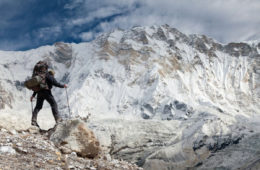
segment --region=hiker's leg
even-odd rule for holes
[[[56,122],[57,123],[61,121],[60,115],[59,115],[58,111],[58,107],[56,102],[53,96],[51,94],[47,96],[46,99],[51,106],[53,115]]]
[[[37,101],[36,105],[32,114],[32,118],[31,123],[33,125],[38,126],[37,121],[37,117],[38,113],[42,108],[44,100],[44,98],[43,98],[39,95],[37,95]]]

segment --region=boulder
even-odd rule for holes
[[[67,120],[62,122],[57,125],[51,133],[50,135],[50,139],[63,153],[67,153],[68,154],[74,152],[75,152],[80,156],[89,158],[93,158],[97,156],[99,154],[100,150],[99,142],[94,135],[94,133],[87,127],[86,123],[79,119],[75,119],[71,120]]]

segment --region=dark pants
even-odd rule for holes
[[[37,122],[37,117],[38,113],[42,108],[44,101],[44,100],[48,100],[47,101],[51,106],[52,111],[54,118],[56,122],[60,120],[58,110],[57,104],[50,90],[43,90],[37,93],[37,100],[36,107],[34,109],[32,117],[32,122]]]

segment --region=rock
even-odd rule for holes
[[[22,153],[25,154],[29,152],[24,148],[20,147],[14,147],[15,151],[17,151],[18,153]]]
[[[70,152],[70,156],[75,157],[77,156],[76,152],[72,152],[71,154]]]
[[[51,169],[55,170],[70,169],[95,169],[118,170],[124,169],[127,170],[136,170],[140,169],[135,165],[122,161],[114,161],[107,159],[107,160],[100,158],[103,152],[94,159],[87,159],[80,157],[78,153],[72,152],[69,154],[63,154],[48,138],[44,135],[48,134],[52,134],[56,132],[56,128],[46,131],[41,130],[40,133],[30,134],[28,128],[24,133],[19,132],[19,134],[13,134],[6,130],[6,132],[0,131],[0,170],[7,169],[19,169],[23,170],[32,169]],[[67,128],[70,132],[74,132],[77,130]],[[74,128],[76,128],[81,125],[76,123]],[[88,131],[93,137],[93,134],[88,130]],[[37,128],[33,128],[34,129],[37,133]],[[75,121],[70,121],[71,124]],[[110,155],[106,156],[110,158]],[[62,133],[62,131],[59,132]],[[66,135],[66,133],[63,134]],[[83,139],[86,140],[86,138]],[[65,145],[62,146],[65,147]]]
[[[12,130],[9,132],[13,135],[16,135],[17,133],[17,131],[13,129],[14,130]]]
[[[1,146],[0,149],[0,153],[5,154],[5,153],[10,154],[14,154],[17,152],[10,146]]]
[[[108,154],[107,154],[103,156],[103,159],[106,160],[111,161],[112,159],[110,155]]]
[[[7,132],[7,130],[3,128],[1,128],[1,132]]]
[[[21,147],[23,145],[20,143],[16,143],[16,146]]]
[[[99,154],[100,150],[99,142],[95,137],[92,131],[87,127],[86,123],[78,119],[73,119],[75,120],[71,120],[65,121],[57,125],[55,129],[50,136],[50,140],[53,141],[56,146],[60,148],[63,153],[67,153],[67,154],[75,152],[79,155],[83,157],[93,158],[97,156]]]
[[[39,128],[35,126],[31,126],[28,130],[29,133],[34,134],[39,134],[40,133],[40,129]]]

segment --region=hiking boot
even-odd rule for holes
[[[57,114],[54,114],[54,118],[56,123],[60,123],[62,121],[61,117]]]
[[[56,120],[55,118],[56,123],[58,123],[62,122],[62,120],[59,116]]]
[[[39,128],[40,127],[36,121],[32,121],[31,124],[33,126],[35,126]]]

